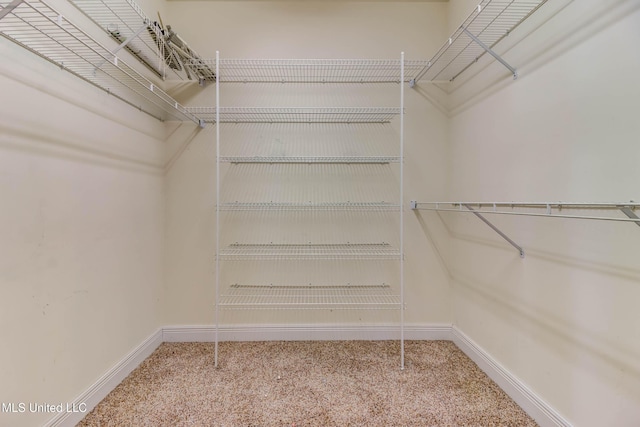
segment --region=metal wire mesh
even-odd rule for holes
[[[163,120],[171,118],[198,122],[197,118],[167,94],[124,62],[113,55],[103,46],[73,24],[65,20],[61,14],[42,1],[24,1],[0,20],[0,34],[65,70],[100,88],[133,106],[159,119]],[[4,9],[9,5],[9,1],[1,1],[0,6]]]
[[[354,163],[381,164],[396,163],[400,161],[400,157],[370,156],[356,156],[335,157],[319,156],[315,157],[307,156],[295,156],[279,157],[275,156],[271,157],[261,156],[237,157],[221,157],[219,161],[227,163],[326,163],[330,164],[343,163],[349,164]]]
[[[487,52],[464,33],[463,28],[475,35],[486,45],[492,48],[522,22],[544,4],[548,0],[483,0],[474,11],[451,36],[418,74],[417,80],[453,80]]]
[[[318,163],[314,164],[284,164],[280,163],[270,164],[243,164],[221,167],[224,177],[224,183],[219,194],[221,203],[251,203],[255,202],[276,203],[292,203],[297,206],[311,202],[346,203],[389,202],[399,205],[399,196],[397,175],[400,164],[370,164],[356,163],[351,165]]]
[[[387,123],[400,113],[400,109],[391,107],[371,108],[259,108],[224,107],[220,109],[220,123],[227,123]],[[201,118],[208,123],[214,123],[216,118],[215,107],[191,107],[186,110]]]
[[[261,259],[265,260],[288,259],[294,260],[313,259],[340,259],[345,260],[368,259],[372,260],[377,259],[400,259],[400,251],[387,243],[366,243],[364,244],[232,244],[221,250],[219,255],[221,260],[244,260]]]
[[[323,286],[315,285],[285,286],[259,285],[246,285],[234,284],[220,297],[220,306],[224,308],[239,309],[366,309],[398,309],[400,305],[400,297],[391,286],[385,284],[375,285],[346,285],[342,286],[334,285]]]
[[[277,59],[271,60],[249,59],[221,59],[219,66],[220,82],[267,83],[397,83],[401,81],[400,60],[348,59]],[[405,61],[405,82],[409,81],[421,70],[426,66],[427,61],[421,60]],[[193,65],[208,66],[215,69],[215,59],[204,59],[200,61],[194,61]]]
[[[319,211],[396,211],[400,210],[400,205],[391,203],[381,202],[342,202],[332,203],[328,202],[320,203],[307,203],[305,204],[281,202],[283,203],[272,202],[268,203],[224,203],[219,206],[221,211]]]
[[[215,75],[212,69],[203,62],[197,53],[193,50],[173,31],[169,25],[165,27],[163,23],[148,18],[137,4],[132,0],[71,0],[81,11],[100,26],[114,39],[119,43],[126,43],[125,48],[143,63],[161,77],[170,79],[215,81]]]
[[[76,7],[103,29],[119,44],[133,37],[126,49],[159,76],[164,78],[183,79],[187,76],[175,68],[167,67],[164,59],[165,47],[164,39],[160,33],[160,28],[151,21],[137,4],[130,0],[70,0]]]

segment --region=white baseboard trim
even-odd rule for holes
[[[73,427],[83,419],[86,414],[90,411],[101,401],[156,349],[162,342],[162,329],[159,329],[146,339],[105,374],[69,405],[73,404],[72,408],[82,408],[83,412],[66,412],[60,413],[48,422],[44,427]]]
[[[400,336],[400,331],[398,325],[334,325],[320,324],[298,325],[274,325],[233,325],[221,326],[218,331],[218,341],[293,341],[326,340],[397,340]],[[170,326],[163,328],[163,342],[215,342],[215,328],[210,325],[185,325],[183,326]],[[405,340],[451,340],[451,324],[433,324],[427,325],[411,324],[404,327]]]
[[[471,359],[494,381],[520,406],[542,427],[571,427],[571,424],[560,415],[548,404],[530,389],[522,381],[512,374],[472,340],[455,326],[452,327],[452,341]]]
[[[483,349],[456,327],[449,324],[406,324],[404,330],[405,340],[451,340],[470,358],[542,427],[571,427],[571,424],[517,378],[495,360]],[[215,338],[215,328],[210,325],[183,325],[164,327],[152,334],[70,404],[77,408],[85,404],[86,412],[69,412],[57,414],[44,427],[70,427],[75,425],[119,384],[163,342],[213,342]],[[311,324],[307,325],[229,325],[218,328],[218,341],[255,341],[334,340],[399,340],[399,329],[397,325],[344,325]]]

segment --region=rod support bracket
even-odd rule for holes
[[[410,207],[412,210],[416,210],[417,208],[417,201],[413,200],[411,200],[410,203]]]
[[[472,212],[479,219],[492,229],[519,252],[520,257],[524,259],[525,255],[523,248],[516,243],[489,221],[482,215],[474,210],[469,204],[461,203],[460,204],[461,209],[464,206],[467,210]]]
[[[416,80],[415,79],[411,79],[409,82],[409,86],[410,88],[414,88],[416,84]]]
[[[638,217],[631,207],[622,205],[623,206],[619,206],[619,210],[627,216],[628,218],[632,219],[636,219],[636,225],[640,226],[640,217]]]
[[[198,119],[198,126],[201,128],[205,128],[205,120],[203,119]]]

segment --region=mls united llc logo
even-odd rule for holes
[[[41,403],[36,403],[15,402],[11,403],[1,403],[1,413],[61,413],[65,412],[70,413],[84,413],[87,409],[86,403],[61,403],[57,404]]]

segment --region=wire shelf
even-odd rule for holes
[[[465,29],[474,35],[487,46],[492,48],[539,8],[548,0],[482,0],[470,15],[451,36],[418,74],[416,80],[427,80],[452,81],[479,59],[487,52],[465,33]]]
[[[219,303],[222,308],[229,309],[400,309],[400,296],[387,284],[374,285],[329,285],[325,286],[313,285],[287,286],[259,285],[245,285],[233,284],[226,293],[222,294]]]
[[[298,203],[276,203],[272,202],[266,203],[224,203],[220,205],[220,211],[371,211],[375,212],[380,211],[399,211],[401,205],[385,202],[361,202],[311,203],[302,204]]]
[[[215,81],[215,76],[211,68],[204,65],[198,54],[188,47],[184,41],[172,31],[170,26],[164,27],[162,22],[153,21],[147,17],[139,6],[132,0],[69,0],[81,11],[103,29],[118,43],[127,43],[125,48],[156,74],[163,78],[183,80],[198,80]]]
[[[319,163],[328,164],[339,164],[343,163],[348,164],[358,163],[371,164],[379,164],[398,163],[401,157],[393,156],[304,156],[276,156],[272,157],[262,156],[249,156],[251,157],[239,156],[234,157],[228,156],[221,156],[220,161],[226,163],[258,163],[311,164]]]
[[[166,66],[163,54],[165,50],[164,41],[160,33],[160,28],[152,23],[137,4],[130,0],[69,0],[73,5],[100,27],[118,44],[128,41],[126,49],[159,77],[165,78],[169,72],[172,78],[183,79],[183,74],[172,68]]]
[[[252,59],[220,59],[219,64],[220,82],[265,83],[399,83],[401,79],[400,60],[352,59],[274,59],[270,60]],[[408,82],[421,70],[426,66],[427,61],[421,60],[413,60],[404,62],[405,76],[403,81]],[[215,59],[203,59],[201,64],[215,69]]]
[[[400,251],[387,243],[352,244],[346,243],[344,244],[233,244],[221,250],[219,256],[221,260],[278,260],[282,259],[299,260],[311,259],[324,260],[395,260],[400,259]]]
[[[354,123],[388,123],[395,117],[400,114],[400,108],[389,107],[371,108],[355,108],[351,107],[343,108],[258,108],[224,107],[220,109],[220,123]],[[216,107],[190,107],[186,110],[201,118],[207,123],[215,123],[216,117]]]
[[[472,201],[468,202],[452,201],[454,202],[418,202],[418,205],[430,205],[438,207],[447,206],[451,206],[459,208],[467,205],[480,208],[497,207],[522,208],[540,208],[544,209],[551,208],[556,208],[560,210],[564,208],[581,209],[612,209],[617,210],[623,207],[640,208],[640,203],[632,202],[563,202],[559,201],[551,202],[485,202]]]
[[[29,1],[25,0],[10,11],[0,21],[0,31],[1,35],[65,70],[113,95],[127,103],[161,120],[172,119],[200,122],[197,118],[167,94],[124,62],[115,56],[107,49],[69,21],[43,1]],[[10,6],[10,1],[0,1],[1,11]]]
[[[468,212],[482,214],[490,214],[524,216],[577,219],[630,222],[640,225],[640,220],[634,212],[640,207],[640,203],[628,202],[601,202],[597,203],[579,202],[412,202],[413,209],[446,212]],[[622,217],[595,215],[588,215],[585,211],[606,211],[620,211],[627,217]],[[577,213],[568,213],[567,211],[580,211]]]

